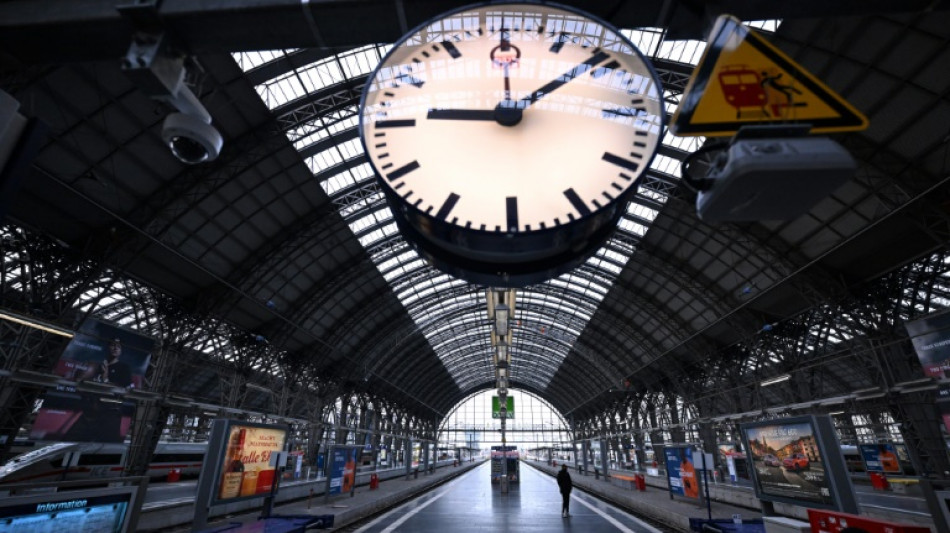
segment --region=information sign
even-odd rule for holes
[[[506,404],[504,416],[502,415],[500,402],[498,396],[492,396],[492,418],[495,419],[504,418],[511,419],[515,418],[514,413],[514,396],[506,396]]]

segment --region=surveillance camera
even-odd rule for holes
[[[223,142],[221,135],[212,125],[205,122],[200,118],[184,113],[172,113],[165,119],[162,129],[162,139],[168,146],[177,159],[187,164],[195,164],[212,161],[219,155]]]

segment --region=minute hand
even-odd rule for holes
[[[529,95],[519,100],[517,107],[521,108],[525,108],[536,102],[541,98],[587,72],[595,65],[609,58],[609,56],[606,52],[600,51],[584,62],[576,66],[559,77],[536,90]]]

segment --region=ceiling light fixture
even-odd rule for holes
[[[6,311],[0,311],[0,318],[16,323],[65,337],[70,338],[75,337],[73,332],[49,323],[42,322],[31,318]]]
[[[786,381],[790,380],[790,374],[785,374],[772,378],[764,380],[760,383],[761,387],[772,385]]]

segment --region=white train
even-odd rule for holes
[[[129,446],[125,443],[54,443],[16,456],[0,468],[0,484],[68,480],[102,479],[121,476]],[[147,475],[152,478],[165,478],[173,470],[178,470],[181,476],[198,476],[207,448],[207,443],[183,443],[159,442],[148,466]],[[64,458],[68,452],[81,452],[75,466],[64,467]]]

